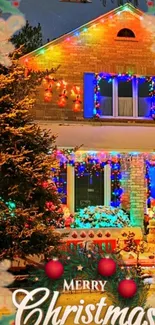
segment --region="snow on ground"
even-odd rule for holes
[[[72,147],[79,146],[83,144],[81,150],[96,150],[125,151],[134,151],[151,152],[155,151],[155,127],[149,126],[119,126],[97,125],[73,123],[69,122],[62,123],[37,121],[41,128],[49,130],[50,129],[52,133],[58,135],[57,142],[58,147]]]

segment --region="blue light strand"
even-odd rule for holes
[[[154,166],[155,168],[155,164],[151,163],[148,161],[146,161],[146,172],[145,176],[147,183],[147,204],[148,208],[151,208],[151,180],[149,171],[149,167],[150,167]]]
[[[100,91],[100,83],[101,79],[104,79],[108,81],[108,82],[112,82],[113,78],[117,77],[119,80],[123,80],[128,82],[136,78],[138,82],[148,82],[149,84],[149,95],[152,99],[152,101],[150,113],[150,117],[154,120],[155,120],[155,77],[153,76],[138,76],[126,73],[112,74],[101,73],[99,74],[95,74],[94,85],[94,108],[93,113],[94,117],[98,118],[101,116],[100,103],[101,96]]]
[[[57,168],[52,168],[53,174],[52,180],[53,180],[56,185],[58,192],[62,197],[61,198],[62,203],[65,204],[67,203],[67,180],[66,182],[67,175],[67,168],[66,164],[62,163],[60,163],[59,170],[55,169]],[[65,173],[66,177],[64,177],[63,173],[64,175]]]
[[[87,162],[76,162],[75,165],[75,172],[77,177],[83,177],[85,173],[89,173],[90,175],[95,174],[98,178],[101,172],[104,170],[104,166],[108,163],[106,162],[100,162],[100,160],[98,159],[92,158],[94,159],[88,159]]]
[[[121,170],[121,164],[119,159],[117,162],[111,162],[111,194],[112,192],[111,199],[111,206],[116,208],[120,206],[121,202],[121,197],[123,193],[123,189],[121,187],[121,177],[122,179]]]

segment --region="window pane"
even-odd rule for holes
[[[77,211],[81,208],[82,208],[86,207],[90,205],[94,206],[99,205],[104,205],[104,173],[103,171],[91,174],[89,173],[91,172],[84,172],[83,176],[79,176],[75,173],[75,210]]]
[[[133,105],[132,88],[132,81],[129,81],[118,79],[118,116],[124,116],[128,117],[133,116]]]
[[[149,84],[148,82],[144,82],[139,80],[138,83],[138,116],[141,117],[149,117],[150,115],[150,110],[152,105],[151,104],[152,100],[150,96],[149,95]]]
[[[111,116],[113,115],[112,94],[112,82],[107,82],[109,81],[103,78],[101,80],[99,84],[100,88],[100,104],[101,116]]]

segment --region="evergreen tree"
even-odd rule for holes
[[[13,259],[16,256],[24,258],[28,254],[42,254],[49,255],[53,249],[57,249],[60,240],[60,236],[53,232],[52,227],[63,227],[63,217],[61,203],[56,187],[52,180],[51,173],[52,167],[57,166],[57,162],[55,158],[55,136],[43,131],[34,123],[30,113],[31,109],[35,102],[35,98],[37,93],[37,87],[41,82],[43,77],[50,73],[55,72],[54,70],[43,72],[30,72],[26,77],[24,68],[19,63],[14,54],[12,58],[12,65],[8,68],[1,66],[0,71],[0,152],[0,259],[7,258]],[[51,153],[49,156],[49,149]]]
[[[28,21],[26,21],[26,25],[21,29],[19,33],[15,34],[11,39],[11,41],[14,45],[17,50],[20,46],[24,45],[24,47],[22,53],[23,55],[35,50],[43,45],[42,40],[42,31],[40,23],[39,22],[37,27],[35,27],[31,26]]]

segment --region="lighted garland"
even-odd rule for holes
[[[111,191],[112,193],[111,206],[115,207],[119,207],[121,203],[121,198],[123,191],[121,187],[121,164],[119,159],[117,162],[111,162]]]
[[[104,171],[104,166],[108,163],[106,162],[100,162],[100,160],[98,159],[91,159],[89,158],[87,162],[75,162],[75,172],[77,177],[83,177],[84,175],[84,173],[89,173],[91,175],[96,174],[96,176],[99,176],[99,173],[103,171]]]
[[[66,180],[63,176],[62,173],[67,174],[67,165],[63,163],[60,162],[60,164],[59,169],[57,169],[53,168],[52,171],[53,175],[52,179],[54,182],[57,188],[58,192],[62,197],[61,198],[62,203],[65,204],[66,204],[67,196],[67,184]]]
[[[149,83],[149,96],[150,96],[152,100],[151,103],[150,116],[154,121],[155,119],[155,77],[145,76],[147,77],[133,75],[125,73],[121,74],[107,74],[101,73],[99,74],[95,74],[94,85],[94,107],[93,114],[95,118],[99,118],[101,116],[100,103],[100,96],[101,98],[100,89],[100,81],[103,79],[109,80],[107,81],[111,83],[114,78],[122,78],[128,82],[134,79],[135,78],[137,78],[141,80]]]
[[[148,208],[151,208],[151,203],[152,205],[151,198],[151,181],[149,173],[149,167],[155,167],[155,163],[151,163],[148,161],[146,161],[146,172],[145,176],[147,183],[147,204]]]
[[[151,105],[150,115],[154,121],[155,119],[155,82],[154,80],[150,80],[149,83],[149,96],[150,96],[152,100]]]

